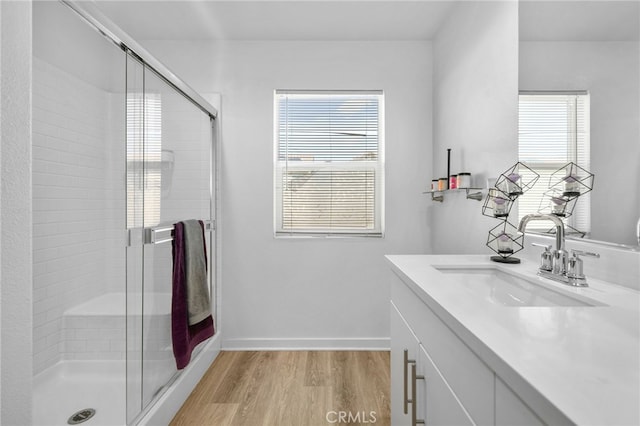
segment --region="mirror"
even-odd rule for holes
[[[519,12],[519,87],[521,91],[588,91],[590,98],[590,146],[591,172],[595,175],[594,188],[591,193],[591,232],[585,237],[592,240],[638,247],[637,228],[640,215],[640,1],[535,1],[520,1]]]

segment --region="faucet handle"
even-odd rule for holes
[[[551,245],[547,245],[538,243],[531,243],[532,246],[540,247],[545,248],[545,251],[550,251],[551,247],[552,247]]]
[[[541,253],[540,266],[540,270],[550,272],[553,268],[553,255],[551,251],[551,245],[547,245],[536,243],[532,243],[531,246],[541,247],[545,249],[543,253]]]
[[[586,256],[591,257],[600,258],[600,254],[581,250],[571,249],[571,254],[576,258],[580,258],[577,256]]]
[[[587,286],[586,278],[583,271],[583,260],[578,256],[585,256],[598,258],[601,256],[597,253],[589,252],[585,251],[572,249],[571,251],[572,255],[568,262],[568,266],[566,274],[569,281],[572,285],[581,286]]]

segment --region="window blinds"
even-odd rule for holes
[[[339,234],[382,235],[383,161],[383,119],[383,92],[315,92],[275,91],[275,230],[277,235],[306,234]]]
[[[519,100],[519,160],[541,175],[537,184],[518,199],[518,221],[527,214],[539,212],[549,213],[543,209],[547,206],[547,197],[543,195],[549,189],[551,174],[569,162],[573,162],[585,169],[590,170],[590,147],[589,128],[590,102],[589,95],[583,92],[541,93],[520,93]],[[579,198],[572,216],[567,221],[568,225],[583,232],[590,232],[590,193]],[[552,226],[544,222],[533,222],[529,225],[539,231],[545,231]]]
[[[161,95],[157,93],[128,93],[126,102],[127,136],[127,228],[155,226],[160,223],[161,191],[161,158],[162,136],[162,106]]]

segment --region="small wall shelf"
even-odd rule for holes
[[[448,192],[450,193],[465,192],[467,199],[472,199],[480,202],[483,198],[482,190],[485,188],[458,188],[454,189],[448,189],[440,191],[426,191],[422,194],[431,194],[432,201],[444,202],[444,194]]]

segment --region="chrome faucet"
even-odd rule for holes
[[[567,252],[565,249],[565,231],[564,224],[561,219],[556,216],[549,214],[530,214],[523,217],[518,228],[518,232],[524,233],[527,225],[530,221],[548,220],[554,223],[556,229],[555,236],[555,250],[552,252],[553,256],[552,269],[551,273],[555,275],[563,275],[566,273],[567,259]]]
[[[517,231],[523,234],[529,221],[534,221],[547,220],[553,222],[555,226],[555,250],[549,252],[550,247],[547,247],[542,255],[540,268],[537,275],[573,286],[587,286],[587,282],[582,270],[582,261],[578,255],[585,255],[595,257],[600,257],[595,253],[585,252],[576,250],[572,250],[572,255],[569,259],[565,246],[565,229],[563,221],[555,215],[547,214],[531,214],[523,217]],[[551,262],[549,262],[549,253],[551,253]]]

